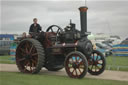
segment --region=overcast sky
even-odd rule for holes
[[[47,1],[41,0],[2,0],[0,3],[0,9],[1,7],[0,14],[0,33],[17,33],[28,32],[30,24],[32,24],[32,20],[34,17],[38,18],[38,23],[42,26],[42,30],[44,30],[45,31],[48,27],[49,26],[53,24],[56,24],[62,27],[63,28],[67,25],[69,24],[69,19],[72,19],[72,22],[76,23],[77,29],[80,29],[80,19],[78,7],[85,5],[85,2],[82,0],[45,0]],[[88,31],[92,32],[93,33],[104,33],[118,35],[124,38],[127,37],[128,37],[128,0],[87,0],[86,3],[89,9],[88,10]]]

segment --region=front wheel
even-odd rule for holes
[[[76,51],[74,52],[72,52],[67,55],[65,61],[65,69],[69,77],[74,78],[83,78],[86,74],[88,71],[88,65],[86,57],[83,55],[83,53]]]
[[[89,60],[88,58],[88,65],[89,63],[88,72],[92,75],[98,75],[104,72],[106,64],[106,60],[103,54],[100,52],[96,50],[93,50],[92,54],[90,58]]]

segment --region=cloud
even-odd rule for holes
[[[1,32],[1,0],[0,2],[0,34]]]
[[[53,1],[29,1],[30,0],[24,1],[12,1],[4,0],[3,2],[2,0],[1,9],[2,9],[1,13],[2,17],[1,18],[2,32],[5,33],[17,33],[28,32],[28,30],[33,18],[36,17],[40,20],[39,21],[44,31],[47,27],[53,24],[56,24],[62,26],[60,27],[64,27],[69,24],[69,19],[72,19],[75,24],[76,22],[77,29],[80,29],[79,10],[78,11],[79,6],[83,5],[86,3],[83,1]],[[124,0],[123,1],[121,0],[114,1],[114,0],[109,1],[103,0],[102,1],[98,0],[87,0],[87,6],[89,7],[88,14],[88,30],[92,32],[93,33],[98,33],[100,32],[119,35],[123,37],[127,37],[128,36],[127,32],[128,32],[127,26],[128,28],[128,19],[127,14],[128,16],[128,11],[126,11],[128,8],[128,2]]]

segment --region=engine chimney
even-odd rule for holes
[[[81,24],[81,36],[88,36],[86,35],[87,29],[87,13],[88,7],[84,6],[79,8],[80,12],[80,16]]]

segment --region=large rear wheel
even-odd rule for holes
[[[40,42],[34,39],[27,38],[29,39],[25,39],[20,42],[16,50],[16,63],[19,70],[24,73],[30,73],[34,74],[39,72],[44,64],[45,56],[43,47],[40,43]]]
[[[76,51],[74,52],[72,52],[67,55],[65,61],[65,69],[67,73],[69,76],[69,77],[74,78],[83,78],[86,74],[88,70],[88,65],[86,57],[80,52]]]

